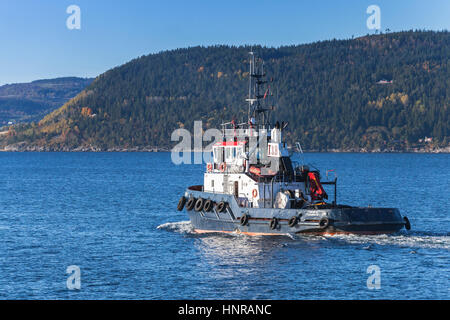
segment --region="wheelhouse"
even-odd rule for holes
[[[228,142],[224,141],[226,142],[222,142],[216,143],[213,147],[213,156],[214,164],[220,164],[222,163],[231,164],[235,162],[240,159],[243,159],[245,155],[245,149],[246,141],[236,141]]]

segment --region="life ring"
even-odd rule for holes
[[[209,199],[207,200],[206,201],[204,205],[204,210],[207,212],[211,211],[211,210],[213,206],[213,201]]]
[[[207,166],[207,171],[210,172],[211,172],[213,167],[212,164],[213,163],[208,163]]]
[[[257,189],[253,189],[252,194],[253,198],[256,198],[258,194],[258,193]]]
[[[320,229],[324,229],[328,227],[329,223],[329,219],[326,217],[324,217],[320,219],[319,224]]]
[[[218,212],[222,212],[224,211],[226,206],[226,202],[221,201],[223,202],[218,203],[216,208]]]
[[[278,224],[278,219],[274,217],[270,222],[269,226],[271,230],[275,230],[277,228]]]
[[[194,210],[198,212],[202,210],[204,205],[204,200],[203,198],[199,198],[196,202],[195,205]]]
[[[196,201],[197,200],[193,197],[190,197],[188,201],[187,200],[186,209],[189,211],[193,209],[195,205]]]
[[[245,214],[241,216],[240,220],[240,224],[243,226],[247,225],[248,224],[249,216],[246,214]]]
[[[224,172],[226,168],[226,163],[224,162],[222,162],[219,167],[219,170],[222,172]]]
[[[183,209],[186,202],[186,197],[182,196],[179,201],[177,208],[178,211],[184,210]]]
[[[289,223],[288,222],[289,227],[294,227],[296,224],[297,226],[298,220],[297,216],[294,216],[290,218]]]

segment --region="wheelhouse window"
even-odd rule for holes
[[[233,147],[227,147],[225,148],[226,150],[226,158],[227,162],[230,161],[232,161],[234,158],[234,153],[233,153],[235,148]]]
[[[214,162],[216,163],[220,163],[224,162],[223,155],[223,147],[214,147],[213,150],[214,158]]]
[[[214,162],[217,163],[228,162],[232,162],[236,159],[242,157],[244,151],[243,150],[243,146],[217,146],[213,147],[213,152]]]

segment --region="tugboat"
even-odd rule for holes
[[[337,178],[322,182],[319,170],[291,160],[292,155],[282,137],[288,123],[282,122],[271,125],[269,113],[274,108],[268,105],[266,97],[271,94],[270,85],[265,79],[264,65],[261,59],[255,59],[255,54],[250,52],[248,107],[248,121],[238,124],[234,121],[222,124],[222,141],[214,144],[212,148],[212,162],[207,163],[203,185],[189,186],[178,202],[177,210],[181,211],[185,208],[189,215],[194,231],[198,233],[220,232],[229,233],[240,233],[248,235],[281,235],[306,233],[319,234],[349,233],[356,234],[385,234],[397,232],[403,228],[410,229],[410,223],[407,217],[402,217],[398,209],[392,208],[358,207],[337,204]],[[328,195],[323,185],[334,185],[334,200],[327,203]],[[302,146],[297,143],[300,150]]]

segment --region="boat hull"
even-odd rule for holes
[[[192,226],[197,233],[209,233],[213,232],[230,233],[239,233],[256,236],[261,235],[279,235],[309,233],[318,234],[333,234],[337,233],[360,234],[386,234],[398,232],[405,226],[405,222],[400,214],[399,210],[394,208],[372,208],[342,207],[338,206],[334,207],[305,209],[256,208],[240,207],[233,195],[212,193],[188,189],[184,195],[188,200],[191,196],[197,199],[202,198],[206,200],[210,199],[216,203],[226,202],[227,206],[223,212],[219,212],[216,207],[208,212],[204,210],[187,210]],[[248,218],[244,224],[241,218],[245,214]],[[291,220],[295,215],[297,222],[293,225]],[[275,217],[276,223],[272,222]]]

